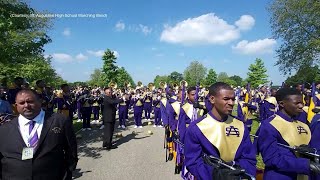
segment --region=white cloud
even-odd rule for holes
[[[119,58],[120,56],[118,52],[117,51],[113,51],[114,54],[116,58]]]
[[[165,55],[161,53],[159,53],[155,55],[158,57],[163,57]]]
[[[62,33],[63,35],[67,37],[71,35],[71,33],[70,28],[65,28],[63,32]]]
[[[240,31],[233,25],[228,24],[226,21],[220,18],[213,13],[202,15],[198,17],[192,18],[188,18],[188,19],[178,23],[173,27],[165,25],[163,32],[161,34],[160,41],[178,44],[188,45],[209,44],[225,44],[234,40],[238,39],[240,36]]]
[[[53,60],[57,61],[58,62],[64,63],[68,62],[72,62],[73,60],[72,56],[68,54],[62,53],[54,53],[53,55],[52,53]]]
[[[153,51],[157,50],[157,48],[153,47],[150,49]]]
[[[157,70],[160,70],[162,68],[158,66],[159,67],[154,68]]]
[[[146,35],[150,34],[152,32],[152,28],[150,28],[147,26],[145,26],[141,24],[139,24],[140,30]]]
[[[76,60],[83,61],[88,59],[89,58],[81,53],[80,53],[76,56]]]
[[[87,53],[91,55],[93,55],[97,57],[102,57],[104,54],[104,50],[93,51],[91,50],[87,50]]]
[[[243,54],[259,54],[272,53],[273,49],[273,46],[276,45],[276,40],[267,38],[265,39],[249,42],[247,40],[243,40],[239,42],[238,42],[236,46],[232,46],[232,49],[237,52]]]
[[[249,30],[253,27],[255,23],[255,19],[252,16],[248,15],[242,15],[239,20],[235,22],[235,25],[241,30]]]
[[[121,21],[117,22],[117,24],[115,26],[116,30],[119,31],[123,31],[125,28],[125,24],[122,22]]]

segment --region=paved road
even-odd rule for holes
[[[176,180],[181,179],[179,175],[174,175],[174,162],[165,162],[165,152],[163,148],[163,138],[164,128],[154,127],[144,122],[144,127],[141,129],[134,129],[133,126],[132,116],[131,118],[129,129],[123,130],[116,130],[116,132],[121,132],[124,137],[115,139],[119,148],[109,151],[102,149],[102,143],[101,138],[103,131],[98,129],[98,127],[93,128],[93,130],[89,131],[80,132],[82,138],[78,140],[78,146],[79,160],[77,168],[74,174],[74,179],[85,180]],[[148,130],[152,131],[154,135],[148,135]],[[137,133],[132,133],[134,131]]]

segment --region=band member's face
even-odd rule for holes
[[[280,101],[279,106],[282,107],[287,114],[292,117],[292,116],[296,116],[300,114],[303,110],[304,105],[303,104],[303,100],[302,95],[291,95],[282,101]]]
[[[29,92],[25,93],[22,93],[17,95],[16,100],[16,105],[18,113],[25,117],[26,118],[31,120],[32,119],[38,115],[41,109],[41,102],[33,93]]]
[[[105,91],[105,95],[111,97],[112,95],[112,90],[110,89],[106,89]]]
[[[213,103],[213,110],[215,109],[219,114],[224,115],[228,115],[232,113],[233,108],[235,100],[235,95],[233,90],[224,89],[220,89],[220,91],[214,96],[211,95],[210,97],[210,101],[212,105]]]
[[[265,93],[266,91],[266,87],[263,86],[260,90],[261,90],[261,92]]]
[[[302,85],[297,85],[296,89],[301,92],[302,90]]]
[[[195,102],[195,100],[196,90],[194,90],[190,91],[190,93],[188,95],[189,100],[193,103]]]

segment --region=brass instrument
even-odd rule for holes
[[[112,89],[116,89],[117,87],[117,83],[116,83],[112,81],[110,82],[109,82],[108,86],[112,88]]]
[[[148,86],[149,91],[154,91],[155,89],[154,83],[149,83]]]
[[[181,81],[180,82],[180,86],[181,88],[184,84],[184,87],[187,87],[188,85],[187,81],[183,80]]]
[[[143,85],[141,81],[138,81],[136,88],[137,89],[142,89],[143,87]]]
[[[177,91],[179,89],[179,85],[176,83],[173,84],[173,89]]]
[[[167,83],[166,82],[162,82],[162,80],[159,84],[159,86],[161,89],[165,89],[167,87]]]

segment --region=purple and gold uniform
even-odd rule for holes
[[[161,96],[156,97],[158,98],[154,98],[152,102],[153,102],[154,110],[154,125],[158,126],[161,125],[161,109],[160,111],[161,103]]]
[[[135,97],[131,99],[131,104],[133,104],[134,115],[135,125],[137,126],[141,126],[142,128],[142,120],[143,104],[143,100],[142,98],[138,96],[139,97]]]
[[[218,121],[210,111],[208,114],[203,117],[192,122],[187,129],[185,140],[185,164],[189,172],[198,180],[211,180],[213,175],[213,167],[205,163],[202,157],[203,153],[217,157],[218,157],[227,162],[233,162],[237,165],[246,170],[247,173],[254,176],[256,172],[256,160],[255,151],[250,140],[249,132],[243,123],[243,122],[231,116],[227,116],[227,118],[222,121]]]
[[[299,146],[303,144],[308,145],[310,141],[311,137],[311,133],[308,125],[295,118],[291,118],[286,115],[280,111],[279,111],[268,119],[262,122],[261,127],[260,125],[257,141],[258,150],[261,154],[263,158],[265,164],[264,179],[292,180],[310,174],[309,160],[304,158],[299,158],[289,149],[283,147],[276,144],[279,143],[290,146]]]

